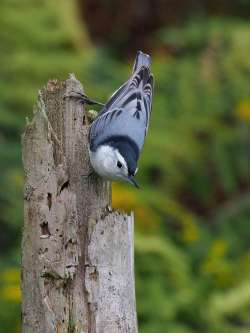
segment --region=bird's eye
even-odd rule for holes
[[[117,166],[118,168],[122,168],[122,163],[119,161],[117,161]]]

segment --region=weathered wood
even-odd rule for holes
[[[92,170],[89,162],[87,136],[89,126],[83,125],[84,113],[83,106],[74,99],[67,97],[70,92],[83,92],[81,85],[72,74],[66,82],[52,81],[40,92],[38,102],[35,108],[33,121],[28,122],[22,139],[23,151],[23,161],[25,176],[24,199],[24,225],[22,247],[22,333],[62,333],[66,332],[77,333],[137,333],[134,282],[133,253],[133,216],[127,216],[111,210],[111,187],[109,183],[102,180],[94,174],[89,175]]]

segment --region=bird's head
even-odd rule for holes
[[[119,143],[115,146],[108,144],[103,145],[99,146],[97,150],[94,154],[91,159],[92,164],[98,174],[104,178],[111,180],[118,180],[127,181],[139,189],[139,186],[134,178],[135,175],[138,169],[137,166],[137,160],[130,148],[122,143]]]
[[[115,149],[114,152],[114,158],[115,172],[117,176],[123,180],[128,182],[135,186],[137,188],[139,188],[139,186],[134,177],[135,177],[136,174],[138,170],[137,165],[137,161],[130,156],[124,154],[123,156],[120,152],[120,151]]]
[[[119,137],[114,138],[110,142],[111,147],[114,149],[115,158],[115,162],[117,170],[124,180],[130,183],[136,187],[139,188],[139,186],[134,177],[138,170],[137,165],[138,158],[139,154],[138,148],[137,147],[133,141],[127,137],[117,136]]]

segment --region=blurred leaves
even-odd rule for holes
[[[3,267],[0,265],[1,270],[0,275],[0,318],[1,328],[5,331],[16,333],[14,332],[20,332],[20,314],[19,316],[20,310],[21,295],[20,286],[20,269],[13,267]]]
[[[250,99],[246,100],[242,100],[236,107],[235,110],[235,114],[238,119],[248,123],[250,122]]]

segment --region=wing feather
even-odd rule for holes
[[[117,91],[115,91],[92,124],[89,135],[90,147],[94,149],[99,142],[106,139],[114,129],[122,131],[124,120],[131,116],[137,122],[130,126],[132,131],[129,134],[130,128],[126,127],[126,134],[132,138],[135,134],[139,137],[139,133],[132,133],[143,128],[142,139],[142,147],[144,140],[144,138],[147,132],[148,128],[152,105],[154,80],[149,68],[145,64],[146,60],[149,65],[148,55],[144,62],[136,60],[137,64],[142,63],[141,67],[134,66],[134,72],[128,81],[123,84]]]

